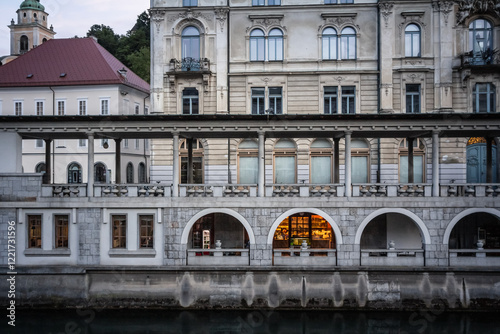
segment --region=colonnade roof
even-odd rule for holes
[[[94,133],[95,138],[123,139],[130,138],[172,138],[176,133],[182,138],[256,138],[262,131],[267,138],[340,138],[349,132],[353,138],[379,138],[430,137],[435,131],[442,137],[468,137],[472,136],[489,137],[500,137],[500,114],[440,113],[434,114],[385,114],[341,115],[189,115],[124,115],[102,116],[0,116],[0,132],[16,132],[24,139],[83,139]]]

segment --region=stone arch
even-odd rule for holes
[[[362,222],[358,228],[355,238],[354,245],[360,245],[363,232],[367,225],[375,218],[381,215],[389,213],[398,213],[408,217],[416,224],[420,231],[423,241],[423,243],[427,245],[431,244],[431,239],[430,234],[426,226],[422,220],[412,212],[408,210],[399,208],[392,209],[380,209],[373,212],[366,217]]]
[[[467,209],[463,211],[454,217],[450,222],[446,228],[443,238],[443,244],[448,246],[449,242],[450,236],[453,229],[458,222],[465,217],[475,213],[488,213],[495,216],[500,219],[500,210],[489,208],[470,208],[472,209]]]
[[[334,232],[337,246],[343,244],[342,234],[337,224],[332,217],[325,212],[321,210],[314,208],[294,208],[296,209],[291,209],[287,211],[281,215],[275,220],[270,229],[268,234],[267,243],[271,247],[273,243],[274,232],[282,221],[289,216],[302,212],[307,212],[315,214],[320,216],[324,218],[329,224],[332,228]]]
[[[255,244],[256,240],[251,226],[245,218],[237,212],[233,210],[224,208],[218,209],[205,209],[199,212],[192,217],[188,222],[184,228],[181,237],[181,245],[187,245],[190,232],[194,224],[201,218],[209,214],[214,213],[223,213],[233,217],[239,221],[243,225],[245,229],[248,234],[249,240],[251,245]]]

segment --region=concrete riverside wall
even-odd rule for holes
[[[431,308],[458,310],[491,310],[500,307],[500,275],[499,271],[398,270],[346,270],[342,271],[318,270],[281,270],[274,268],[263,268],[259,270],[226,270],[218,268],[185,270],[181,268],[172,268],[165,270],[155,268],[129,269],[122,268],[74,269],[53,268],[19,268],[16,277],[16,307],[36,307],[71,308],[76,307],[99,308],[142,307],[203,309],[208,308],[236,308],[324,309],[409,310]],[[0,275],[0,290],[8,291],[6,275]],[[7,296],[1,295],[0,300],[4,304]]]

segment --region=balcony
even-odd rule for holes
[[[500,266],[500,249],[449,249],[449,266],[493,266],[497,267]]]
[[[171,59],[169,65],[169,72],[179,74],[190,74],[188,73],[197,74],[210,74],[210,61],[206,58],[197,59],[195,58],[188,57],[180,60],[176,59]]]
[[[345,196],[345,186],[341,184],[271,184],[265,185],[265,197],[286,198],[294,197],[299,198],[341,198]],[[366,183],[364,184],[352,184],[352,197],[368,197],[373,198],[380,197],[384,198],[391,197],[421,197],[432,198],[432,184],[412,184],[402,183],[398,184]],[[174,185],[157,183],[158,184],[94,184],[93,197],[174,197]],[[202,197],[206,198],[221,197],[249,197],[253,198],[258,196],[258,186],[245,184],[180,184],[178,191],[178,197]],[[500,183],[492,184],[453,184],[440,184],[440,197],[500,197]],[[42,185],[42,197],[70,198],[77,197],[88,197],[87,190],[87,184],[54,184],[50,185]]]
[[[361,266],[409,266],[413,267],[418,266],[424,266],[424,250],[408,249],[361,249]]]

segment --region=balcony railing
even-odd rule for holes
[[[190,57],[187,57],[180,60],[176,59],[170,59],[170,72],[177,72],[175,73],[182,72],[210,72],[210,61],[206,58],[199,59]]]
[[[414,249],[361,249],[361,266],[424,266],[424,250]]]
[[[265,197],[326,198],[344,197],[345,186],[341,184],[269,184],[265,186]],[[364,183],[352,185],[352,197],[432,197],[432,184],[396,184]],[[94,184],[93,197],[172,197],[175,190],[171,184]],[[258,197],[258,186],[254,184],[180,184],[178,190],[179,197]],[[440,197],[500,197],[500,183],[490,184],[462,184],[453,183],[440,185]],[[42,197],[87,197],[87,184],[53,184],[51,185],[42,185]]]
[[[488,66],[489,65],[500,65],[500,54],[498,50],[487,49],[483,52],[479,53],[468,52],[461,55],[461,63],[462,67]]]
[[[273,252],[274,257],[273,262],[275,266],[336,266],[336,249],[323,249],[285,248],[283,249],[274,249]]]
[[[249,249],[244,249],[237,248],[233,249],[187,249],[187,265],[208,266],[234,266],[249,265]]]
[[[449,249],[449,265],[452,266],[500,266],[500,249]]]

